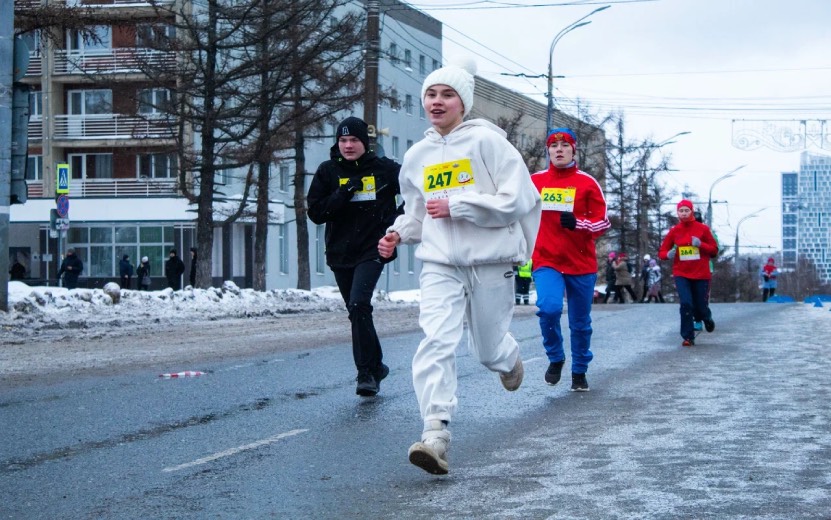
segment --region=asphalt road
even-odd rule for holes
[[[421,426],[410,378],[410,360],[421,335],[416,333],[384,337],[385,360],[392,370],[377,398],[357,398],[349,345],[339,344],[187,367],[209,372],[196,378],[160,379],[157,370],[134,368],[107,375],[89,375],[0,387],[0,518],[375,518],[812,519],[831,519],[831,311],[802,304],[714,304],[717,327],[713,334],[702,333],[695,348],[680,348],[677,305],[596,305],[589,393],[570,393],[566,381],[552,388],[541,381],[546,365],[534,316],[515,317],[513,329],[526,364],[526,379],[520,391],[509,393],[461,347],[459,351],[459,411],[451,426],[450,475],[431,476],[407,463],[407,447],[419,437]]]

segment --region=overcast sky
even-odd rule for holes
[[[554,46],[552,74],[566,77],[554,80],[556,106],[569,113],[578,97],[603,113],[623,109],[629,138],[663,140],[680,132],[691,131],[663,149],[672,153],[674,171],[662,177],[668,187],[679,194],[689,189],[706,205],[709,189],[717,178],[742,165],[748,165],[713,188],[713,200],[725,200],[728,204],[715,204],[713,224],[722,241],[732,246],[738,220],[765,206],[759,216],[745,221],[740,228],[741,253],[765,255],[781,248],[780,172],[799,170],[799,152],[783,153],[763,148],[748,152],[732,146],[732,120],[820,120],[831,115],[831,0],[654,0],[580,1],[510,0],[495,2],[471,0],[419,0],[411,4],[444,23],[444,60],[460,54],[475,57],[481,76],[545,102],[546,80],[518,78],[503,74],[546,74],[551,42],[560,30],[604,4],[611,7],[588,18],[592,23],[569,32]]]

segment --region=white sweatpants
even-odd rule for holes
[[[492,371],[507,372],[514,368],[518,354],[518,344],[508,331],[514,310],[514,282],[511,264],[494,264],[471,267],[458,267],[424,262],[420,277],[421,298],[419,323],[425,335],[413,359],[413,382],[423,421],[440,420],[449,422],[457,406],[456,348],[463,334],[465,320],[467,321],[470,350],[482,364]]]

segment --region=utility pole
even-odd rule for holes
[[[8,253],[9,243],[10,209],[11,165],[11,145],[12,135],[11,131],[13,88],[13,54],[14,50],[13,33],[13,23],[14,13],[12,1],[1,1],[0,6],[0,311],[8,312],[9,257]]]
[[[368,0],[367,4],[367,45],[365,59],[365,81],[364,110],[364,120],[369,127],[369,135],[370,149],[374,151],[377,137],[378,78],[379,74],[380,34],[380,0]]]

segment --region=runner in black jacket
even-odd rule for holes
[[[398,177],[400,165],[392,160],[376,156],[369,148],[367,124],[357,117],[348,117],[337,128],[337,143],[331,148],[331,159],[322,163],[314,175],[307,196],[309,219],[316,224],[326,224],[325,233],[326,260],[333,273],[348,310],[352,328],[353,357],[358,373],[356,394],[363,396],[372,396],[377,394],[381,380],[387,376],[389,369],[382,362],[382,351],[373,322],[371,299],[384,264],[396,258],[380,259],[377,243],[404,208],[398,206],[396,197],[400,192]]]

